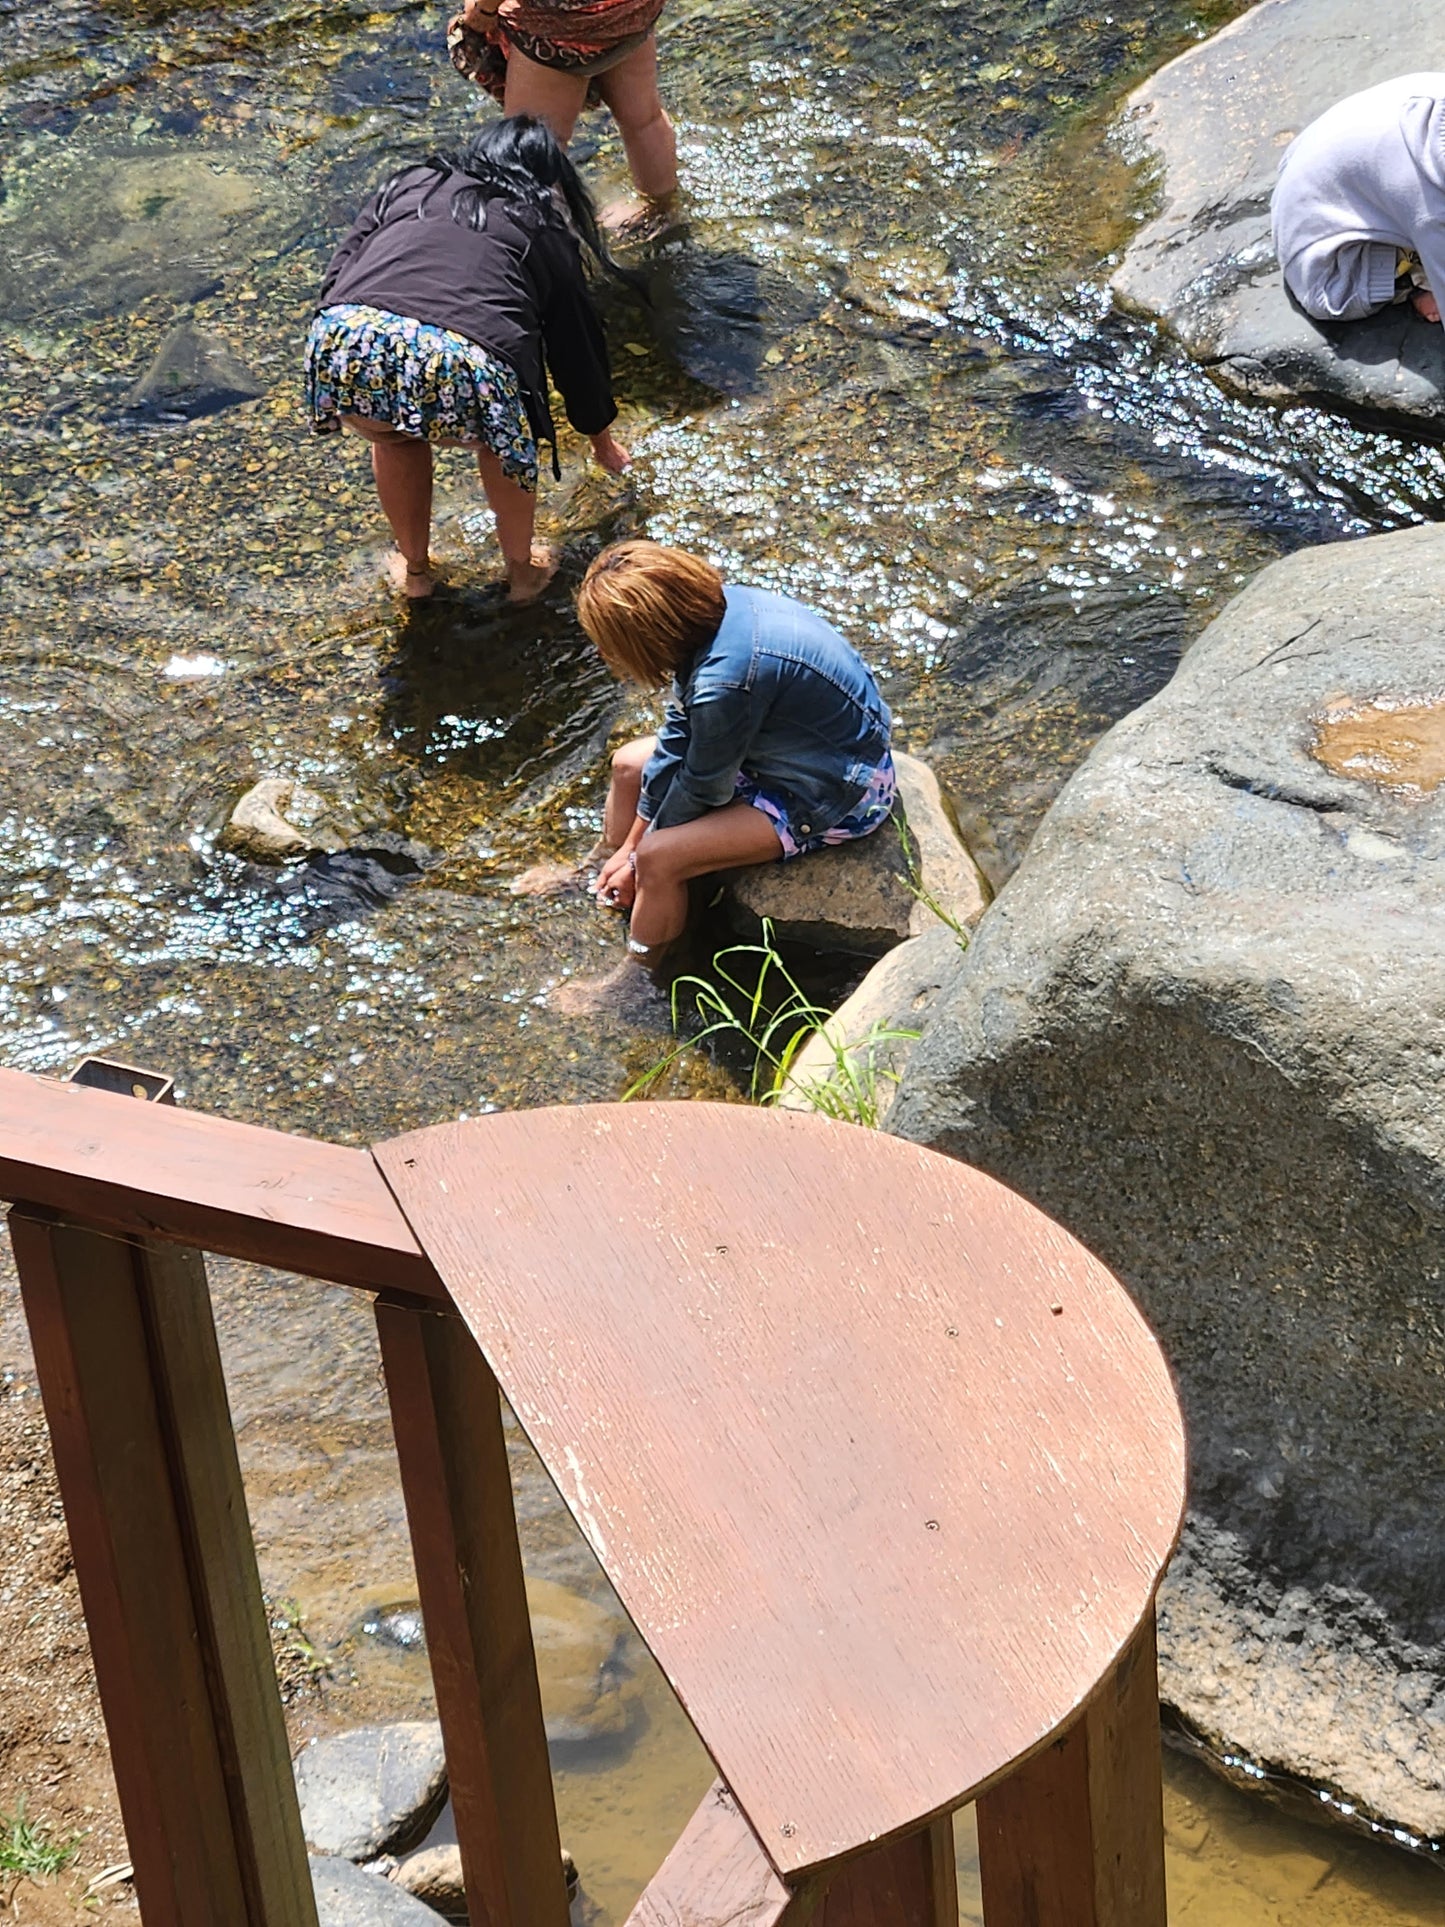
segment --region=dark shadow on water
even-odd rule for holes
[[[677,410],[700,406],[717,397],[741,397],[758,391],[769,341],[791,333],[821,312],[818,298],[783,275],[736,249],[713,249],[700,245],[684,223],[661,235],[634,264],[645,279],[649,304],[640,314],[631,293],[613,286],[598,289],[611,340],[622,343],[625,364],[627,340],[636,339],[639,330],[650,334],[664,366],[642,371],[642,381],[661,379],[656,401]]]
[[[537,604],[509,605],[502,589],[447,591],[410,610],[380,671],[383,690],[382,723],[400,752],[428,772],[446,768],[506,793],[553,777],[607,733],[620,702],[618,687],[578,625],[571,600],[580,568],[574,559]]]

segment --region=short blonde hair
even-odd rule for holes
[[[615,543],[597,556],[586,573],[577,598],[578,615],[583,628],[614,675],[654,689],[667,683],[696,651],[715,637],[726,610],[722,578],[713,565],[684,551],[641,539]]]

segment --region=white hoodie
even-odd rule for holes
[[[1283,156],[1271,206],[1276,250],[1287,286],[1308,315],[1324,320],[1356,319],[1388,304],[1394,296],[1398,252],[1411,249],[1420,257],[1426,281],[1445,310],[1445,73],[1426,72],[1389,81],[1339,102],[1298,135]]]

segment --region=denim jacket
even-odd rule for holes
[[[758,589],[726,586],[724,618],[713,640],[699,651],[678,678],[655,751],[644,771],[639,813],[658,829],[680,825],[731,802],[741,771],[785,806],[790,830],[800,841],[833,827],[854,807],[889,750],[890,714],[861,658],[823,618],[786,596]]]

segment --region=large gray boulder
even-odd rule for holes
[[[1416,1836],[1445,1836],[1445,747],[1445,527],[1305,551],[1269,568],[1205,631],[1163,693],[1112,729],[1065,788],[939,999],[901,1085],[887,1128],[980,1165],[1041,1204],[1118,1271],[1157,1327],[1180,1379],[1192,1447],[1192,1509],[1183,1551],[1166,1585],[1161,1622],[1165,1695],[1216,1750],[1299,1775]]]
[[[295,1758],[294,1769],[306,1843],[313,1853],[367,1862],[418,1846],[440,1813],[448,1792],[445,1757],[439,1724],[429,1720],[358,1727],[313,1740]]]
[[[1161,70],[1130,97],[1123,122],[1126,146],[1160,173],[1158,210],[1135,237],[1112,281],[1120,305],[1161,319],[1224,388],[1274,405],[1313,401],[1365,422],[1431,438],[1445,435],[1445,330],[1401,307],[1356,323],[1318,324],[1298,311],[1284,289],[1270,238],[1269,202],[1279,160],[1290,139],[1336,100],[1387,79],[1445,65],[1438,3],[1420,0],[1266,0]]]

